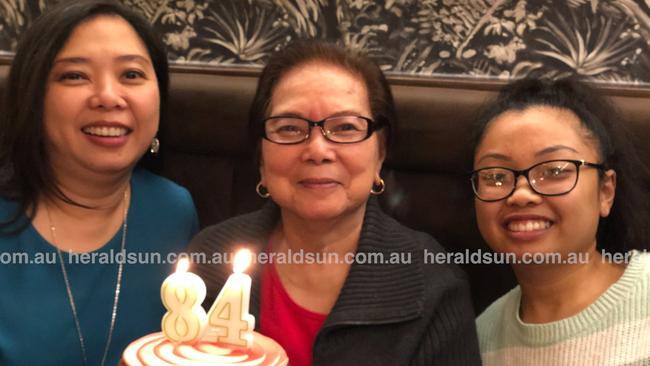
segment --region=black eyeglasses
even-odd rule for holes
[[[579,175],[580,167],[584,166],[604,170],[605,166],[601,164],[591,163],[580,160],[551,160],[538,163],[524,170],[518,170],[502,167],[486,167],[473,171],[471,177],[472,187],[475,195],[479,200],[490,202],[502,200],[512,195],[516,188],[517,179],[523,175],[527,180],[532,190],[538,194],[546,196],[557,196],[566,194],[573,190],[577,184]]]
[[[271,142],[279,144],[298,144],[308,139],[313,127],[319,127],[324,137],[331,142],[345,144],[360,142],[369,138],[374,131],[381,129],[382,124],[376,122],[369,118],[351,115],[349,116],[334,116],[318,121],[314,121],[299,117],[293,116],[273,116],[263,120],[264,126],[263,137]]]

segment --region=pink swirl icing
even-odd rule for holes
[[[123,364],[130,366],[206,366],[229,365],[252,366],[288,366],[288,358],[281,346],[271,339],[255,332],[253,346],[249,349],[242,349],[206,342],[199,342],[195,344],[180,344],[176,345],[168,340],[161,332],[142,337],[129,345],[124,352],[122,360]]]

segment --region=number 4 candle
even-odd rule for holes
[[[252,255],[250,250],[244,249],[237,252],[235,256],[233,269],[234,273],[230,275],[218,296],[212,306],[208,314],[208,321],[217,337],[217,342],[226,343],[231,345],[249,348],[252,344],[253,331],[255,323],[255,319],[253,315],[249,314],[249,306],[251,283],[251,277],[242,272],[248,267],[252,260]]]

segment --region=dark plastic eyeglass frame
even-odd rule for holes
[[[537,194],[544,196],[560,196],[570,193],[577,185],[580,173],[580,167],[584,166],[596,168],[601,171],[605,170],[607,168],[602,164],[586,162],[585,160],[557,159],[553,159],[534,164],[525,170],[517,170],[505,167],[495,166],[486,167],[472,171],[470,179],[474,195],[478,199],[485,202],[494,202],[503,200],[508,198],[516,191],[518,178],[523,175],[525,177],[529,187]],[[568,162],[574,164],[576,168],[576,178],[571,188],[564,193],[548,194],[540,192],[530,183],[529,172],[533,169],[543,164],[551,163],[552,162]],[[489,169],[497,169],[495,168],[507,170],[511,172],[515,175],[514,183],[510,192],[502,198],[496,199],[484,199],[478,196],[475,180],[479,172]]]
[[[308,140],[311,135],[312,127],[319,127],[324,138],[328,141],[338,144],[351,144],[360,142],[370,138],[375,131],[380,130],[383,126],[383,124],[366,117],[354,115],[344,115],[328,117],[319,121],[314,121],[301,117],[280,115],[278,116],[272,116],[262,120],[263,125],[262,134],[263,138],[270,142],[282,145],[293,145],[302,143]],[[343,118],[344,117],[353,117],[362,119],[367,122],[368,127],[366,136],[361,140],[350,142],[342,142],[331,140],[324,128],[324,125],[327,120],[339,118]],[[302,120],[308,123],[308,132],[302,140],[294,142],[278,142],[270,139],[266,133],[266,124],[269,120],[278,118],[290,118]]]

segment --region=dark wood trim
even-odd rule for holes
[[[10,65],[12,60],[13,60],[13,56],[9,54],[0,54],[0,65]]]
[[[431,87],[457,89],[469,89],[487,91],[497,91],[507,84],[507,81],[488,78],[480,78],[480,79],[461,76],[438,75],[432,76],[424,75],[420,76],[412,75],[403,75],[396,73],[391,73],[387,72],[386,77],[391,85],[395,85],[421,87]]]
[[[452,76],[439,74],[430,76],[403,74],[387,72],[387,78],[392,85],[447,88],[456,89],[467,89],[491,91],[497,91],[507,84],[507,80],[487,77],[482,78],[461,76]],[[178,63],[170,62],[170,73],[184,73],[212,75],[258,77],[263,69],[257,66],[239,66],[235,65],[229,66],[215,65],[196,63]],[[617,84],[602,82],[591,82],[593,87],[607,95],[646,98],[650,98],[650,83],[641,85]],[[14,57],[9,54],[0,54],[0,65],[9,65]]]
[[[466,89],[492,91],[497,91],[507,85],[508,80],[493,78],[473,78],[462,76],[437,75],[431,76],[426,76],[406,75],[387,72],[387,78],[392,85],[431,87],[458,89]],[[606,95],[619,96],[650,98],[650,83],[636,86],[628,84],[616,84],[590,81],[589,84],[597,90],[602,92]]]
[[[199,74],[233,76],[244,76],[257,77],[260,75],[262,68],[254,66],[235,66],[237,65],[227,66],[203,64],[192,64],[170,63],[170,72],[175,73],[188,73]]]

